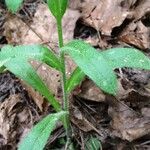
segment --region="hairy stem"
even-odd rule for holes
[[[62,71],[62,83],[63,99],[63,108],[64,110],[69,112],[69,105],[68,96],[66,88],[66,72],[65,61],[65,57],[64,52],[60,52],[60,57],[63,68]],[[58,19],[57,21],[58,36],[59,40],[59,46],[60,48],[63,47],[63,39],[62,28],[62,24],[61,20],[59,21]],[[66,128],[66,130],[67,142],[70,138],[70,129],[71,131],[70,126],[70,124],[69,115],[66,115],[64,119],[64,121]]]

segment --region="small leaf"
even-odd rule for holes
[[[56,123],[63,117],[66,115],[67,115],[67,113],[63,111],[53,114],[51,114],[46,117],[41,121],[33,127],[27,136],[21,143],[20,145],[19,143],[19,147],[18,150],[43,150],[51,133],[54,129],[56,127]]]
[[[110,64],[114,69],[117,68],[129,67],[143,69],[150,70],[150,59],[147,57],[141,52],[135,49],[131,48],[112,48],[114,49],[107,50],[101,53],[102,54],[104,58],[108,60]]]
[[[115,95],[117,86],[117,80],[112,68],[109,64],[106,59],[104,59],[102,55],[95,49],[88,44],[87,44],[82,41],[78,40],[74,40],[69,43],[60,50],[63,52],[67,52],[81,69],[84,73],[90,77],[101,89],[110,94]]]
[[[66,85],[67,89],[67,92],[70,93],[76,86],[80,84],[83,79],[84,79],[85,75],[82,70],[78,67],[73,71],[73,72],[70,77],[67,81],[67,87]]]
[[[88,138],[88,142],[87,140],[85,147],[85,150],[102,150],[101,142],[96,138],[92,137],[89,139]]]
[[[16,13],[21,6],[23,2],[23,0],[5,0],[6,4],[8,8],[12,13]]]
[[[22,58],[25,59],[29,60],[32,59],[41,61],[54,68],[60,71],[61,71],[62,67],[61,69],[62,66],[58,58],[57,57],[52,51],[45,47],[40,45],[24,45],[16,46],[14,47],[10,45],[7,45],[3,47],[1,52],[0,53],[0,62],[5,60],[6,59],[10,58],[14,58],[14,57],[22,59]]]
[[[40,78],[37,74],[36,72],[31,66],[27,61],[26,63],[26,59],[21,58],[21,60],[18,56],[18,58],[13,58],[8,61],[4,66],[13,73],[17,76],[25,81],[35,89],[39,91],[42,95],[46,97],[51,104],[55,109],[56,111],[60,111],[61,109],[59,102],[53,97],[53,95],[48,89]]]
[[[61,21],[62,18],[66,10],[68,2],[68,0],[47,0],[48,6],[51,12],[56,19],[57,21]]]

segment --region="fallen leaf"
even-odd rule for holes
[[[110,36],[113,28],[116,27],[120,26],[126,18],[130,15],[129,6],[127,7],[129,8],[124,7],[121,6],[122,0],[104,0],[98,1],[100,0],[97,0],[93,1],[86,1],[83,6],[82,11],[83,17],[83,21],[87,24],[93,27],[98,30],[100,30],[102,34]]]
[[[114,135],[121,138],[122,139],[130,141],[130,142],[137,139],[150,133],[150,118],[148,117],[143,117],[139,115],[132,110],[126,105],[120,102],[115,99],[109,98],[110,106],[108,110],[108,112],[112,119],[111,124],[111,126],[113,134]]]
[[[139,1],[139,3],[137,7],[135,8],[134,15],[136,21],[141,19],[144,15],[150,12],[150,4],[149,0],[141,0],[143,1]]]
[[[4,101],[5,102],[0,103],[0,136],[1,134],[0,141],[0,148],[1,148],[5,145],[9,145],[9,143],[12,144],[16,144],[15,138],[16,140],[19,133],[17,132],[17,128],[20,127],[20,121],[22,121],[22,123],[28,120],[29,115],[29,111],[27,109],[23,108],[23,101],[21,99],[20,95],[18,95],[16,94],[12,95]],[[23,115],[21,115],[21,120],[19,118],[19,113],[20,111]],[[24,114],[23,113],[24,111]]]
[[[44,99],[39,93],[40,92],[35,91],[32,87],[28,85],[24,82],[22,80],[21,84],[22,82],[23,87],[27,90],[29,94],[32,98],[42,113],[43,109]]]
[[[120,40],[128,44],[133,45],[143,50],[148,49],[150,46],[150,28],[146,27],[141,21],[136,22],[136,24],[134,21],[128,25],[119,36],[119,40]]]
[[[97,132],[98,133],[100,132],[95,128],[93,124],[86,119],[82,113],[78,108],[74,106],[72,109],[71,114],[72,115],[71,120],[78,128],[85,132],[88,132],[93,130]]]
[[[101,89],[97,87],[91,80],[87,79],[86,80],[82,82],[82,84],[80,88],[81,92],[77,94],[79,95],[77,96],[84,98],[86,100],[94,101],[99,102],[104,102],[105,100],[105,94],[100,90]]]
[[[21,18],[19,18],[15,16],[11,16],[10,18],[7,18],[7,20],[4,26],[5,30],[5,35],[9,43],[16,44],[32,44],[47,43],[51,46],[50,47],[56,48],[58,44],[58,39],[56,22],[54,18],[50,12],[48,8],[45,4],[39,4],[39,5],[33,19],[32,23],[28,24],[22,21]],[[63,27],[63,37],[65,42],[66,42],[72,39],[74,33],[73,33],[77,19],[80,17],[80,13],[76,10],[67,9],[66,13],[64,16],[62,25]]]

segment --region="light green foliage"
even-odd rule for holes
[[[12,59],[5,63],[5,67],[13,73],[25,81],[30,85],[37,90],[44,96],[45,96],[55,109],[56,111],[60,111],[61,109],[61,108],[57,100],[54,99],[53,95],[48,89],[37,74],[36,72],[31,66],[27,61],[26,63],[26,59],[20,58],[22,59],[18,58],[12,58]]]
[[[0,62],[0,73],[2,73],[5,69],[6,67],[3,65],[11,59],[9,58],[5,59],[1,61]]]
[[[116,48],[104,51],[105,52],[99,52],[89,45],[83,42],[78,40],[74,40],[66,45],[66,46],[62,48],[62,51],[68,53],[82,70],[85,74],[89,76],[101,89],[110,94],[115,95],[117,89],[116,78],[113,71],[116,68],[126,67],[130,67],[144,69],[150,70],[150,59],[147,57],[141,52],[135,49],[129,48]],[[76,76],[77,76],[81,73],[77,71]]]
[[[67,81],[67,87],[66,85],[67,89],[66,89],[69,94],[76,86],[80,84],[83,79],[84,79],[85,75],[82,70],[78,67],[73,71],[73,72],[70,77]]]
[[[7,7],[12,13],[16,13],[21,6],[23,2],[23,0],[5,0]]]
[[[60,62],[56,55],[50,50],[47,48],[43,46],[39,45],[23,45],[12,47],[14,46],[8,45],[3,47],[0,53],[0,61],[6,60],[6,59],[15,57],[17,58],[21,58],[19,59],[23,58],[28,60],[26,61],[30,60],[35,59],[33,60],[38,60],[45,63],[50,66],[57,69],[57,70],[61,71],[62,67]]]
[[[101,142],[96,138],[92,137],[90,138],[89,138],[85,145],[85,150],[102,150]]]
[[[10,58],[6,58],[8,59],[1,60],[0,63],[0,67],[1,69],[4,65],[4,64],[10,60]]]
[[[21,143],[19,146],[18,150],[43,150],[51,133],[56,126],[56,124],[60,119],[66,115],[67,115],[67,112],[62,111],[54,114],[51,114],[47,116],[41,121],[36,125],[35,125],[27,136]]]
[[[109,64],[113,67],[114,70],[116,68],[129,67],[143,69],[145,69],[150,70],[150,59],[147,57],[141,52],[135,49],[131,48],[112,48],[114,49],[110,49],[105,51],[101,53],[105,59],[107,59]]]
[[[68,0],[47,0],[47,3],[50,10],[53,15],[56,19],[57,21],[61,21],[62,18],[66,10],[68,2]]]
[[[79,40],[75,40],[73,41],[72,41],[62,48],[62,52],[64,51],[69,54],[72,58],[85,74],[89,76],[98,86],[106,92],[111,94],[115,95],[117,86],[117,80],[112,68],[100,53],[95,49],[88,44],[85,43]]]
[[[54,16],[57,22],[58,35],[59,43],[59,47],[62,47],[60,52],[60,56],[59,58],[51,51],[47,48],[43,46],[38,45],[22,46],[17,46],[15,47],[8,45],[2,48],[0,52],[0,73],[6,68],[29,84],[34,88],[39,91],[42,95],[46,97],[58,113],[49,115],[36,125],[25,139],[19,146],[19,150],[43,150],[49,136],[56,125],[57,121],[61,119],[63,123],[66,130],[67,144],[70,144],[70,133],[69,116],[66,112],[70,110],[69,109],[68,95],[83,79],[87,74],[101,89],[110,94],[115,95],[117,90],[117,79],[113,69],[117,68],[126,67],[131,67],[150,70],[150,62],[149,58],[139,51],[135,49],[127,48],[116,48],[104,51],[105,52],[99,52],[88,44],[84,43],[83,41],[77,40],[72,41],[63,47],[62,22],[62,18],[65,13],[68,4],[68,0],[47,0],[48,6],[51,12]],[[60,105],[53,95],[48,89],[32,67],[29,62],[31,60],[37,60],[42,62],[56,69],[62,73],[62,79],[63,103],[65,112],[63,112]],[[74,71],[66,83],[65,60],[64,53],[68,53],[76,63],[78,66]],[[86,150],[95,150],[102,149],[100,141],[96,138],[92,137],[86,142]],[[24,0],[5,0],[7,5],[8,9],[14,13],[18,10]]]
[[[48,49],[41,46],[36,45],[28,46],[18,46],[14,47],[9,45],[4,47],[3,47],[1,52],[0,53],[0,64],[1,64],[16,75],[25,81],[34,88],[39,91],[42,95],[46,97],[55,109],[57,111],[61,110],[60,104],[55,99],[53,96],[53,95],[48,89],[40,78],[37,74],[35,70],[33,69],[29,63],[29,60],[32,59],[39,60],[45,62],[49,62],[46,64],[49,64],[56,68],[61,70],[61,68],[59,66],[60,63],[57,57],[51,52]],[[3,67],[1,66],[0,66],[1,68]]]

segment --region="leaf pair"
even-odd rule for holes
[[[105,52],[99,52],[88,44],[87,44],[82,41],[78,40],[75,40],[70,42],[60,50],[64,52],[68,53],[80,68],[80,69],[94,81],[96,85],[100,87],[101,89],[110,94],[115,95],[117,91],[117,79],[115,73],[112,71],[116,68],[126,67],[130,67],[144,69],[150,70],[150,59],[144,55],[144,54],[139,51],[135,49],[129,48],[116,48],[104,51]],[[80,75],[84,75],[80,70],[76,72],[76,77],[79,73]]]
[[[36,72],[32,67],[29,62],[29,60],[38,60],[47,64],[59,70],[61,70],[61,65],[58,58],[50,51],[45,47],[38,45],[22,46],[18,46],[14,47],[9,45],[4,47],[3,47],[0,53],[0,68],[2,68],[4,66],[13,73],[25,81],[34,88],[39,91],[42,95],[46,97],[55,109],[56,111],[60,111],[61,109],[60,105],[57,100],[53,97],[53,95],[45,85]]]

